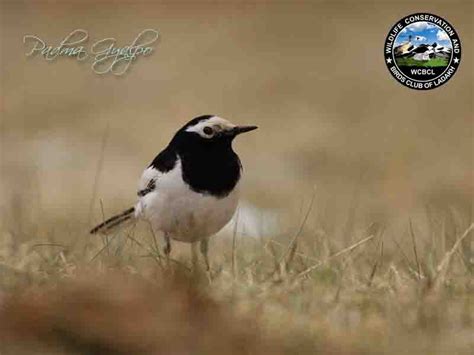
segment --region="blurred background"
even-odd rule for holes
[[[442,16],[454,26],[462,40],[463,56],[460,69],[449,83],[435,90],[418,92],[401,86],[390,75],[383,61],[383,44],[390,27],[406,14],[420,11],[420,7],[410,2],[363,2],[356,6],[349,2],[234,2],[218,3],[161,2],[157,3],[86,2],[6,1],[2,0],[1,96],[1,148],[2,218],[9,219],[22,204],[23,219],[69,218],[91,224],[101,218],[100,199],[107,215],[121,210],[135,201],[135,187],[142,170],[165,145],[180,126],[197,115],[212,113],[241,124],[257,124],[261,130],[237,140],[234,145],[245,166],[243,198],[259,208],[281,211],[298,216],[304,199],[316,188],[315,211],[326,225],[344,230],[347,224],[370,221],[394,223],[425,210],[427,204],[457,210],[461,218],[470,219],[473,187],[472,131],[473,113],[472,3],[447,1],[423,4],[423,10]],[[80,28],[87,30],[90,37],[86,47],[100,39],[114,36],[119,46],[127,45],[145,28],[157,29],[161,36],[151,55],[139,58],[124,76],[98,75],[91,70],[91,63],[62,57],[48,63],[40,56],[26,57],[27,48],[22,41],[24,34],[34,34],[55,47],[71,31]]]
[[[276,353],[261,342],[266,333],[283,353],[337,353],[332,347],[344,346],[344,354],[360,353],[472,354],[474,245],[473,236],[473,6],[471,1],[375,2],[288,2],[15,1],[1,0],[0,131],[0,306],[4,300],[9,307],[0,308],[0,345],[5,325],[18,335],[48,341],[47,331],[54,341],[110,347],[110,353],[135,353],[146,343],[176,346],[178,353],[223,348],[219,353],[249,354],[243,343],[256,353]],[[214,238],[211,247],[212,272],[217,275],[211,286],[183,292],[181,283],[164,287],[158,272],[169,273],[148,231],[130,235],[114,254],[108,239],[87,235],[91,226],[135,203],[137,181],[143,170],[183,124],[201,114],[216,114],[238,124],[255,124],[261,128],[236,140],[234,147],[243,162],[242,204],[239,214],[240,234],[261,238]],[[454,26],[462,42],[462,62],[453,79],[432,91],[413,91],[396,82],[386,68],[383,55],[385,37],[393,24],[408,14],[423,11],[442,16]],[[118,46],[129,45],[146,27],[159,30],[160,39],[151,55],[138,58],[124,76],[98,75],[91,68],[91,63],[64,57],[49,62],[40,56],[28,57],[23,35],[35,35],[54,47],[74,29],[88,30],[87,48],[98,40],[114,36]],[[66,279],[79,284],[40,292],[34,303],[25,289]],[[186,267],[190,251],[177,245],[178,259]],[[212,296],[197,305],[195,293],[204,290]],[[231,317],[233,312],[249,317],[243,324]],[[110,271],[125,271],[128,277],[113,278]],[[252,326],[263,323],[263,334]],[[79,281],[86,270],[86,285]],[[183,326],[190,338],[182,339]],[[223,233],[233,234],[232,224]],[[152,293],[143,283],[152,282]],[[140,280],[128,282],[130,274]],[[463,235],[463,245],[454,244]]]

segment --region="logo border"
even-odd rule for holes
[[[418,12],[406,15],[401,18],[390,27],[384,42],[384,55],[383,60],[391,76],[401,85],[410,89],[422,91],[431,90],[438,88],[446,84],[456,73],[461,63],[462,51],[462,44],[458,33],[452,24],[443,17],[427,12]],[[393,52],[393,46],[395,39],[393,41],[391,53],[390,55],[393,63],[393,65],[387,64],[387,55],[385,52],[389,36],[391,35],[394,28],[401,22],[402,26],[405,19],[411,16],[415,16],[418,15],[425,15],[437,17],[445,22],[452,30],[454,34],[450,39],[452,44],[452,38],[456,38],[458,40],[459,48],[459,55],[458,53],[459,62],[457,63],[454,71],[450,77],[438,86],[422,87],[415,87],[409,86],[404,82],[400,81],[390,69],[394,65],[404,78],[413,81],[411,82],[424,83],[431,82],[442,76],[448,69],[451,65],[454,57],[454,53],[452,53],[449,63],[441,74],[434,78],[427,80],[416,80],[409,77],[401,71],[396,63]],[[425,22],[429,22],[439,26],[433,22],[424,20]],[[404,25],[403,28],[405,28],[409,25]],[[416,21],[412,23],[420,22],[421,21]],[[398,37],[399,33],[398,34],[394,37]]]

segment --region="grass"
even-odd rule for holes
[[[446,67],[449,63],[448,59],[440,58],[434,58],[430,59],[427,61],[419,61],[412,58],[396,58],[396,61],[398,66],[419,67]]]
[[[474,224],[457,224],[455,239],[449,239],[446,224],[440,231],[436,222],[424,231],[417,219],[409,220],[401,231],[375,222],[360,230],[349,230],[351,243],[346,244],[321,226],[311,227],[313,199],[292,234],[258,240],[235,235],[214,240],[211,245],[212,277],[211,282],[203,271],[192,272],[187,250],[179,254],[180,245],[174,244],[174,261],[168,265],[163,258],[157,238],[145,228],[133,228],[107,240],[88,236],[79,227],[71,233],[83,236],[69,242],[62,233],[72,230],[60,222],[48,237],[32,236],[20,243],[10,228],[3,229],[0,236],[0,305],[0,338],[12,353],[35,353],[44,346],[46,353],[52,349],[64,354],[85,353],[156,353],[313,354],[317,353],[366,354],[442,354],[447,353],[468,354],[474,345],[472,335],[474,328],[472,268],[469,256]]]

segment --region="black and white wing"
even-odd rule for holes
[[[139,198],[143,197],[152,192],[156,190],[159,178],[174,168],[177,160],[177,154],[169,147],[168,147],[160,153],[159,153],[151,163],[144,171],[139,181],[138,189],[137,194]]]
[[[145,196],[156,189],[156,183],[162,174],[161,172],[152,167],[147,167],[149,168],[145,169],[139,181],[137,196],[140,198]]]

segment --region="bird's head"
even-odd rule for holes
[[[204,115],[195,118],[190,121],[177,132],[173,140],[177,143],[185,143],[191,145],[197,144],[202,145],[212,145],[217,144],[230,145],[232,141],[237,135],[257,129],[257,126],[238,126],[220,117],[213,115]]]

